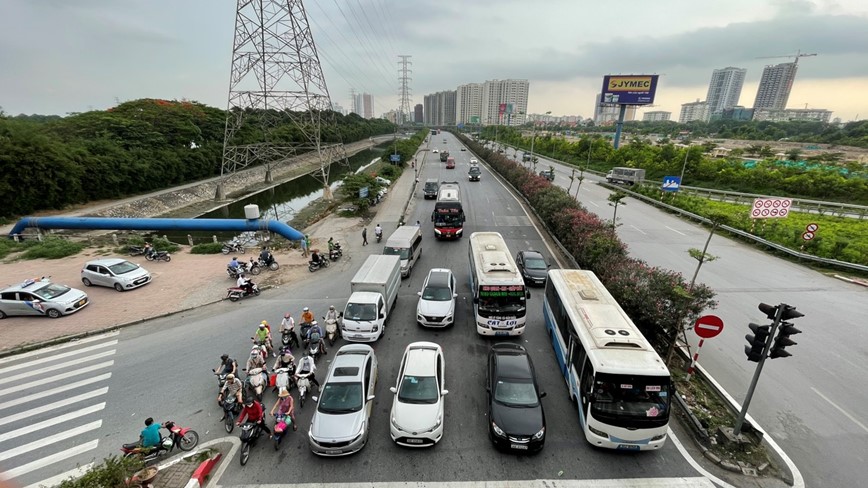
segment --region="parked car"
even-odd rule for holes
[[[308,436],[310,448],[314,454],[325,456],[342,456],[356,453],[365,446],[368,438],[372,405],[377,378],[377,361],[373,350],[370,346],[362,344],[350,344],[342,347],[337,351],[327,376],[322,385],[319,397],[311,397],[318,403],[312,419]]]
[[[151,281],[151,275],[147,270],[132,262],[118,258],[110,258],[88,261],[81,271],[81,280],[85,286],[100,286],[111,287],[120,292],[133,289],[145,285]]]
[[[40,279],[29,279],[19,284],[0,290],[0,320],[9,316],[43,315],[52,318],[58,318],[76,312],[90,303],[87,294],[83,291],[52,282],[44,277]]]
[[[382,185],[388,186],[391,185],[391,180],[378,176],[374,178],[376,182]]]
[[[516,263],[527,285],[537,285],[544,286],[546,282],[549,265],[540,252],[528,250],[526,251],[520,251],[516,256]]]
[[[445,388],[445,367],[442,349],[438,344],[430,342],[414,342],[407,346],[402,359],[396,385],[389,389],[394,395],[390,416],[390,434],[393,441],[402,446],[415,447],[433,446],[442,438],[444,417],[444,397],[448,392]]]
[[[417,322],[421,325],[431,327],[446,327],[454,324],[456,289],[456,280],[451,270],[443,268],[435,268],[430,270],[422,287],[422,291],[418,292],[419,300],[417,306]]]
[[[532,361],[525,348],[516,343],[499,343],[492,346],[489,352],[486,385],[488,404],[489,437],[496,447],[500,449],[523,452],[536,452],[544,447],[546,426],[543,407],[540,400],[545,396],[545,392],[541,392],[538,385]]]

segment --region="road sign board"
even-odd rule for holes
[[[393,162],[400,162],[400,154],[394,154],[390,155],[390,161]]]
[[[680,188],[680,176],[664,176],[662,187],[663,191],[677,192]]]
[[[758,198],[754,200],[751,211],[751,218],[782,218],[787,216],[793,199],[783,198]]]
[[[816,235],[812,232],[807,232],[807,231],[802,234],[802,236],[803,240],[807,241],[812,240],[815,236]]]
[[[694,329],[697,335],[702,338],[705,339],[713,338],[722,332],[724,324],[720,317],[713,315],[706,315],[697,319],[694,325]]]
[[[813,233],[817,231],[819,227],[818,224],[815,223],[811,223],[806,226],[806,231],[812,233]]]

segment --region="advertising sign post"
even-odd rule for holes
[[[604,75],[600,103],[608,105],[619,105],[620,107],[614,143],[614,148],[618,149],[620,142],[620,137],[627,105],[648,105],[653,104],[659,75]]]

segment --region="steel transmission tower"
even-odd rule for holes
[[[400,88],[400,103],[398,113],[396,119],[396,125],[402,125],[410,120],[409,115],[411,112],[411,96],[409,84],[410,79],[409,74],[413,71],[408,68],[412,63],[409,61],[410,55],[397,55],[402,60],[398,62],[401,67],[398,72],[402,74],[399,79],[401,83]]]
[[[265,181],[272,182],[272,168],[307,152],[304,162],[318,157],[320,168],[315,174],[324,183],[324,198],[331,198],[328,171],[331,161],[346,161],[346,154],[338,132],[329,94],[302,0],[238,0],[221,172],[216,199],[225,199],[224,180],[236,172],[254,164],[263,164],[266,170]]]

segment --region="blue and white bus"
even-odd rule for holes
[[[594,445],[607,448],[630,450],[652,450],[661,448],[666,440],[670,413],[672,384],[668,369],[663,361],[593,272],[580,270],[550,270],[545,290],[544,305],[544,318],[561,372],[565,379],[572,399],[576,400],[579,412],[579,420],[587,440]]]
[[[478,334],[488,336],[517,336],[524,333],[527,316],[527,302],[528,294],[522,277],[501,234],[494,232],[475,232],[470,237],[469,253],[470,271],[470,285],[473,295],[474,321]]]

